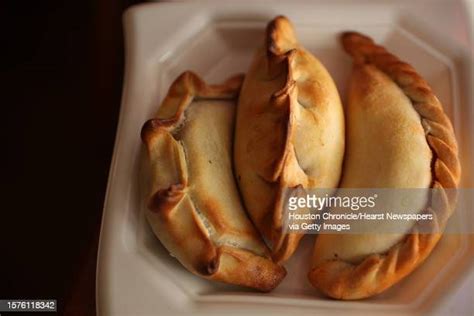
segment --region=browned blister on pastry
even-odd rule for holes
[[[409,274],[427,258],[439,240],[444,227],[455,206],[456,198],[455,189],[458,185],[461,174],[456,141],[452,126],[439,101],[425,80],[408,64],[403,62],[367,37],[357,33],[343,33],[342,40],[344,48],[353,58],[354,64],[350,82],[346,118],[347,125],[346,154],[340,188],[386,188],[401,189],[412,188],[425,189],[426,195],[415,201],[420,207],[415,212],[432,214],[435,219],[421,229],[422,222],[408,226],[400,233],[332,234],[319,235],[315,244],[312,267],[308,277],[313,285],[329,296],[340,299],[359,299],[372,296],[385,290]],[[435,204],[429,197],[429,189],[436,189],[439,200]]]
[[[285,192],[292,189],[335,188],[339,180],[344,148],[344,129],[343,112],[337,90],[330,75],[321,63],[298,43],[292,25],[286,17],[278,16],[267,25],[264,46],[257,51],[244,82],[239,99],[236,127],[234,150],[235,168],[240,189],[249,214],[257,227],[271,245],[274,259],[280,262],[288,259],[293,253],[303,235],[295,232],[284,233],[282,209],[284,205]]]
[[[284,268],[273,262],[269,250],[248,218],[242,205],[233,174],[231,157],[236,99],[243,79],[241,75],[232,78],[220,85],[208,85],[192,72],[184,72],[172,85],[155,118],[145,123],[142,130],[142,138],[147,148],[150,163],[151,185],[151,193],[146,214],[149,223],[155,234],[172,255],[176,257],[189,271],[208,279],[254,288],[263,291],[270,291],[278,285],[286,274]]]

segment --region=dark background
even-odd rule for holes
[[[93,315],[95,311],[95,269],[98,235],[120,104],[124,57],[121,17],[124,10],[138,0],[79,0],[75,1],[22,1],[0,2],[1,81],[2,161],[2,196],[0,226],[0,299],[28,299],[51,298],[58,300],[59,314],[76,315]]]

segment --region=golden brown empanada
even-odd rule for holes
[[[288,188],[335,188],[339,180],[344,148],[344,129],[343,112],[339,96],[333,80],[322,64],[298,43],[292,26],[287,18],[280,16],[268,23],[264,47],[258,50],[246,77],[240,94],[237,117],[234,150],[235,169],[241,193],[250,216],[260,231],[271,244],[274,259],[279,262],[288,259],[295,250],[303,234],[292,232],[284,235],[282,207],[284,202],[284,191]]]
[[[456,142],[452,126],[441,105],[431,89],[411,65],[403,62],[367,37],[361,34],[349,32],[342,35],[342,42],[345,49],[355,60],[351,77],[346,115],[347,128],[346,153],[340,188],[418,188],[437,189],[443,202],[435,207],[427,195],[420,205],[420,211],[433,215],[436,220],[429,224],[428,233],[418,223],[408,228],[406,234],[326,234],[318,236],[315,245],[312,267],[308,277],[313,285],[329,296],[340,299],[361,299],[380,293],[411,273],[429,255],[441,236],[441,232],[455,205],[455,193],[448,189],[457,187],[461,174]]]
[[[147,148],[151,167],[152,187],[146,216],[154,232],[166,248],[190,271],[205,278],[254,288],[263,291],[269,291],[276,287],[287,273],[282,267],[272,261],[269,250],[248,218],[241,203],[237,187],[233,176],[231,154],[236,100],[242,81],[242,76],[233,77],[221,85],[207,85],[197,76],[190,72],[184,72],[172,85],[155,118],[146,122],[142,130],[142,138]]]

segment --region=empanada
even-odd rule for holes
[[[238,184],[249,214],[257,227],[271,245],[274,260],[280,262],[289,258],[295,250],[303,235],[295,232],[284,233],[282,208],[283,210],[285,190],[289,188],[335,188],[339,181],[344,149],[344,125],[343,112],[339,96],[333,80],[322,64],[298,43],[292,26],[287,18],[280,16],[270,22],[267,27],[264,46],[258,50],[246,77],[240,94],[237,116],[234,151],[234,158]]]
[[[241,202],[233,174],[231,154],[236,100],[242,81],[242,76],[233,77],[221,85],[207,85],[197,76],[190,72],[184,72],[172,85],[155,118],[145,123],[142,130],[142,138],[147,148],[151,167],[152,188],[146,216],[155,234],[172,255],[176,257],[188,270],[204,278],[269,291],[276,287],[287,273],[282,267],[272,261],[270,252],[247,216]]]
[[[429,188],[439,190],[442,201],[436,208],[427,195],[419,210],[433,215],[435,220],[422,230],[419,222],[408,228],[406,234],[326,234],[318,236],[315,245],[312,267],[308,277],[313,285],[329,296],[340,299],[361,299],[380,293],[411,273],[429,255],[441,236],[442,231],[455,206],[456,195],[453,189],[457,187],[461,174],[453,128],[440,103],[427,83],[409,64],[403,62],[367,37],[361,34],[349,32],[342,35],[343,48],[355,59],[351,77],[346,115],[347,128],[346,153],[340,188],[425,188],[428,195]]]

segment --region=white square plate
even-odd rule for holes
[[[445,23],[469,23],[448,16],[462,4],[455,2],[446,2],[426,8],[419,4],[417,9],[404,5],[385,2],[365,1],[355,4],[328,1],[315,4],[277,4],[248,2],[243,4],[180,3],[148,4],[130,8],[124,16],[127,60],[121,112],[104,211],[100,243],[97,280],[97,307],[99,315],[154,315],[205,314],[209,315],[236,314],[316,314],[413,315],[429,312],[440,314],[473,311],[472,301],[465,294],[472,290],[472,277],[466,279],[473,262],[474,242],[471,235],[446,235],[424,265],[414,273],[382,295],[362,301],[344,302],[326,299],[312,288],[306,278],[314,236],[306,236],[294,257],[286,265],[289,275],[275,291],[265,294],[203,280],[187,272],[161,245],[151,232],[143,217],[145,190],[142,180],[144,151],[139,137],[141,126],[156,110],[172,81],[184,70],[193,70],[209,82],[218,82],[235,73],[246,71],[255,50],[261,44],[265,24],[276,15],[284,14],[293,21],[300,41],[323,62],[334,78],[343,100],[351,65],[350,59],[343,51],[337,39],[341,31],[356,30],[367,34],[409,63],[413,64],[432,86],[453,121],[458,137],[463,165],[463,187],[473,187],[474,179],[470,165],[473,160],[473,136],[472,77],[472,60],[467,48],[449,32],[456,32],[456,28],[436,30],[429,22],[432,9],[446,14]],[[458,216],[451,223],[466,221]]]

